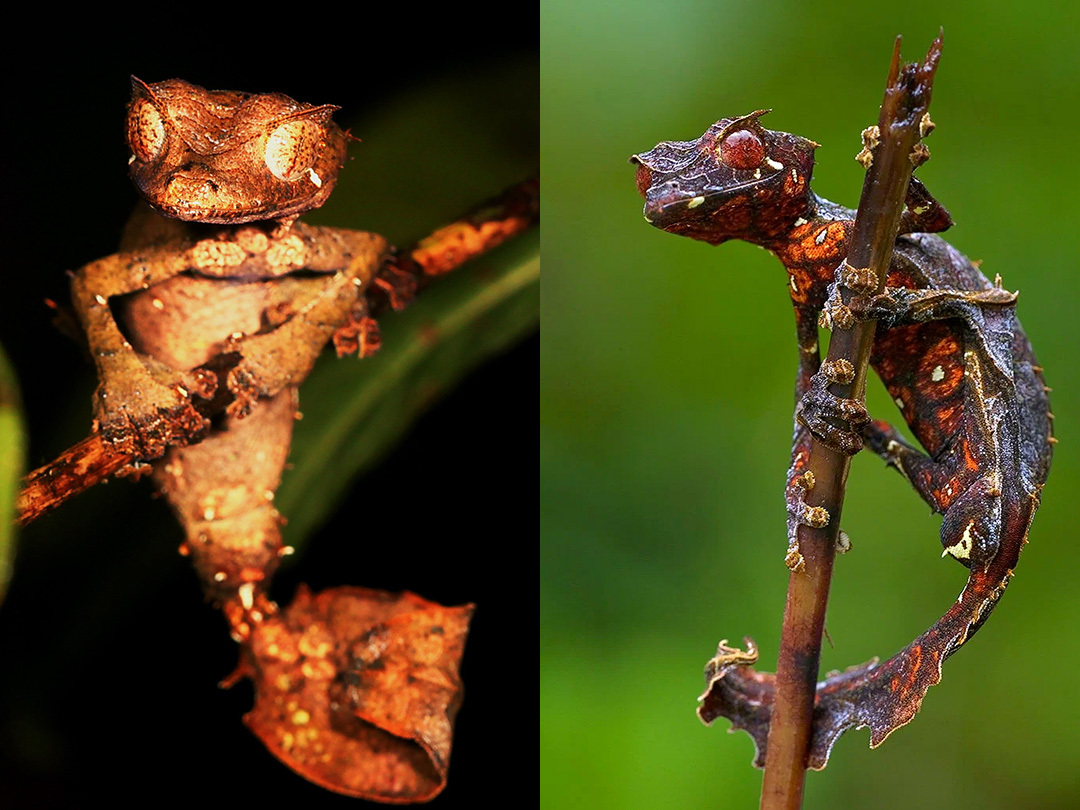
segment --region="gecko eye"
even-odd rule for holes
[[[727,166],[734,169],[752,169],[761,165],[765,158],[765,147],[760,137],[749,130],[744,129],[735,131],[724,138],[719,147],[718,153],[721,161]]]
[[[264,161],[271,173],[280,180],[294,181],[304,174],[314,163],[323,130],[317,123],[309,120],[293,119],[279,125],[269,136],[266,147]],[[319,185],[316,174],[312,179]]]
[[[153,103],[143,100],[133,105],[128,118],[128,143],[135,156],[142,162],[149,162],[155,159],[161,152],[166,140],[166,135],[164,121],[158,109]]]

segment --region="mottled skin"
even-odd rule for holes
[[[1047,476],[1053,442],[1047,390],[1029,343],[1015,315],[1015,296],[987,279],[974,264],[934,233],[950,227],[952,218],[913,177],[883,296],[858,295],[845,308],[833,285],[848,250],[856,212],[819,198],[810,188],[815,142],[760,126],[761,111],[717,122],[694,142],[665,142],[633,158],[646,219],[659,228],[716,245],[740,238],[774,252],[788,272],[800,353],[796,385],[797,413],[787,491],[790,566],[799,569],[797,526],[817,519],[801,498],[812,435],[849,454],[866,446],[899,471],[934,510],[943,514],[941,540],[944,551],[969,568],[968,580],[958,600],[930,629],[882,665],[875,660],[830,677],[818,685],[810,767],[823,768],[835,739],[848,728],[871,726],[873,747],[915,715],[928,688],[940,680],[941,666],[986,620],[1011,578]],[[911,446],[885,421],[871,421],[860,404],[834,398],[826,390],[831,377],[819,369],[818,326],[846,329],[866,317],[878,320],[871,361],[923,450]],[[706,670],[709,685],[698,713],[708,723],[722,714],[752,734],[758,746],[757,764],[763,764],[774,686],[772,675],[752,671],[745,655],[723,645]]]
[[[96,424],[108,443],[143,460],[158,459],[152,471],[186,529],[185,553],[190,553],[208,594],[224,606],[237,635],[245,635],[253,612],[270,610],[261,594],[283,551],[279,516],[272,503],[288,450],[296,407],[296,389],[329,339],[362,353],[377,333],[365,307],[364,291],[390,256],[383,238],[369,233],[308,226],[294,221],[299,214],[321,204],[333,188],[345,155],[347,135],[329,118],[335,107],[301,104],[283,95],[209,91],[176,79],[148,85],[134,78],[127,124],[131,176],[148,206],[136,213],[126,229],[120,253],[89,264],[75,274],[72,285],[74,302],[100,376],[95,405]],[[227,401],[227,414],[212,426],[193,405],[193,397]]]

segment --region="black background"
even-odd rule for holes
[[[304,101],[353,107],[382,104],[441,73],[463,70],[499,71],[539,55],[536,7],[488,13],[481,6],[434,15],[416,8],[380,9],[377,21],[356,10],[258,7],[267,20],[224,20],[208,9],[156,10],[157,19],[39,21],[7,32],[10,46],[25,38],[33,48],[5,58],[3,285],[0,289],[0,339],[17,369],[30,427],[29,466],[39,465],[86,433],[93,373],[72,343],[54,330],[42,299],[67,300],[65,271],[112,252],[135,197],[125,175],[122,123],[130,73],[151,81],[177,76],[210,87],[286,93]],[[306,783],[275,761],[240,722],[252,699],[249,684],[224,691],[215,685],[236,663],[236,650],[217,611],[205,603],[190,565],[175,553],[182,536],[163,502],[152,499],[149,483],[114,482],[86,493],[24,531],[8,596],[0,611],[0,799],[6,807],[78,807],[105,800],[119,807],[195,800],[213,808],[242,800],[279,806],[302,801],[305,807],[356,804]],[[345,508],[309,542],[304,558],[278,578],[274,594],[284,601],[301,580],[316,589],[343,584],[412,591],[444,604],[478,604],[462,669],[467,695],[458,723],[448,787],[432,807],[470,806],[483,795],[510,799],[520,790],[531,804],[536,770],[535,650],[536,426],[538,336],[478,370],[423,418],[386,460],[356,483]],[[72,411],[86,413],[81,436],[68,427]],[[521,92],[537,97],[536,83]]]

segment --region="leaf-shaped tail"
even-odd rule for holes
[[[942,663],[974,634],[985,621],[1013,575],[1000,556],[986,572],[972,572],[960,598],[933,626],[882,665],[876,658],[841,672],[831,672],[816,687],[813,729],[806,767],[819,771],[825,767],[835,741],[848,729],[870,727],[872,748],[881,744],[893,731],[911,721],[920,708],[928,689],[940,681]],[[706,691],[699,699],[698,716],[708,725],[721,716],[731,719],[733,729],[745,729],[756,742],[755,767],[764,768],[768,733],[775,696],[775,675],[753,670],[758,654],[753,640],[747,637],[745,653],[721,641],[716,656],[706,664]]]

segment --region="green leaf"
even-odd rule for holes
[[[337,359],[330,353],[323,356],[301,389],[301,410],[305,417],[297,423],[290,460],[291,468],[277,494],[276,505],[290,519],[285,531],[287,543],[296,546],[334,510],[351,480],[387,451],[425,409],[477,365],[536,329],[539,322],[539,234],[533,231],[466,265],[426,289],[406,312],[382,316],[383,347],[374,357]]]
[[[14,567],[16,527],[15,522],[15,502],[24,468],[26,436],[22,416],[21,401],[15,376],[6,356],[0,347],[0,602],[3,598]]]

